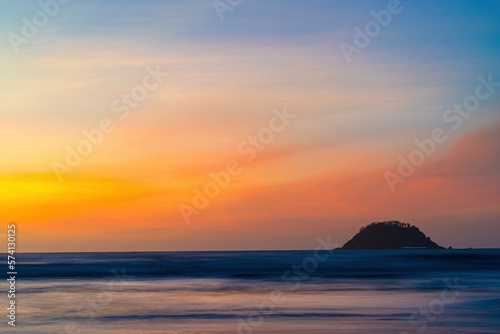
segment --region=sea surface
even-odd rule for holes
[[[16,327],[7,326],[6,291],[0,296],[3,312],[0,333],[110,333],[163,333],[167,334],[224,333],[299,333],[303,334],[336,333],[398,334],[423,333],[500,333],[500,250],[456,250],[335,251],[158,252],[18,254],[17,301]]]

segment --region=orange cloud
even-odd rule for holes
[[[153,192],[150,186],[138,183],[122,180],[91,177],[69,178],[63,182],[59,182],[55,179],[53,174],[33,173],[29,174],[16,174],[0,176],[0,212],[3,218],[10,221],[34,222],[54,218],[77,215],[82,212],[95,208],[104,207],[116,207],[149,195]]]

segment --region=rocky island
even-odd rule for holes
[[[376,222],[361,228],[359,232],[339,249],[344,250],[358,250],[381,249],[445,249],[433,241],[415,226],[397,221],[386,221],[382,222]]]

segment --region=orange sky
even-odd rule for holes
[[[331,234],[334,241],[342,245],[362,226],[374,221],[397,220],[415,224],[442,246],[469,247],[500,247],[500,185],[500,87],[479,103],[477,110],[461,118],[458,128],[443,118],[447,110],[475,93],[481,77],[500,80],[496,46],[459,36],[446,52],[439,38],[449,37],[445,31],[428,42],[429,55],[413,56],[422,49],[408,41],[408,50],[394,47],[411,28],[410,22],[388,28],[378,43],[363,52],[354,64],[347,64],[336,44],[351,33],[352,23],[346,18],[333,28],[323,20],[308,21],[314,29],[306,35],[284,18],[300,8],[289,8],[277,22],[262,20],[268,29],[265,33],[249,29],[259,24],[258,15],[248,20],[220,23],[212,11],[200,11],[196,20],[188,15],[194,7],[178,4],[182,19],[156,16],[142,25],[121,26],[101,13],[94,20],[103,27],[102,35],[61,16],[18,54],[14,54],[7,40],[1,41],[0,86],[0,216],[5,224],[18,222],[20,251],[216,250],[223,249],[305,249],[313,247],[316,237]],[[407,159],[417,147],[413,141],[429,138],[434,128],[442,128],[447,139],[392,191],[385,178],[386,172],[397,173],[399,155]],[[238,163],[228,185],[211,198],[205,208],[195,208],[194,194],[213,181],[210,174],[225,170],[231,161]],[[363,9],[337,8],[362,21]],[[33,9],[18,4],[11,9],[13,18]],[[68,165],[68,149],[86,153]],[[484,29],[495,31],[493,18],[484,17]],[[131,8],[116,13],[122,19],[134,17]],[[144,94],[129,104],[122,98],[128,94]],[[188,224],[179,207],[192,208]],[[84,134],[100,129],[94,144]],[[463,18],[454,15],[448,23],[461,26]],[[68,6],[67,17],[77,17],[79,10]],[[282,36],[280,24],[291,24],[286,36]],[[161,77],[150,74],[153,69],[169,74]],[[231,29],[232,23],[241,36],[220,28]],[[306,8],[320,17],[320,8]],[[282,119],[284,109],[293,117]],[[200,22],[212,28],[205,32]],[[95,4],[86,5],[90,13]]]

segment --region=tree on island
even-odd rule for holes
[[[342,247],[340,249],[352,250],[357,249],[400,249],[406,247],[411,247],[433,249],[445,249],[433,241],[416,227],[410,224],[397,221],[385,221],[383,222],[375,222],[361,228],[357,234]]]

